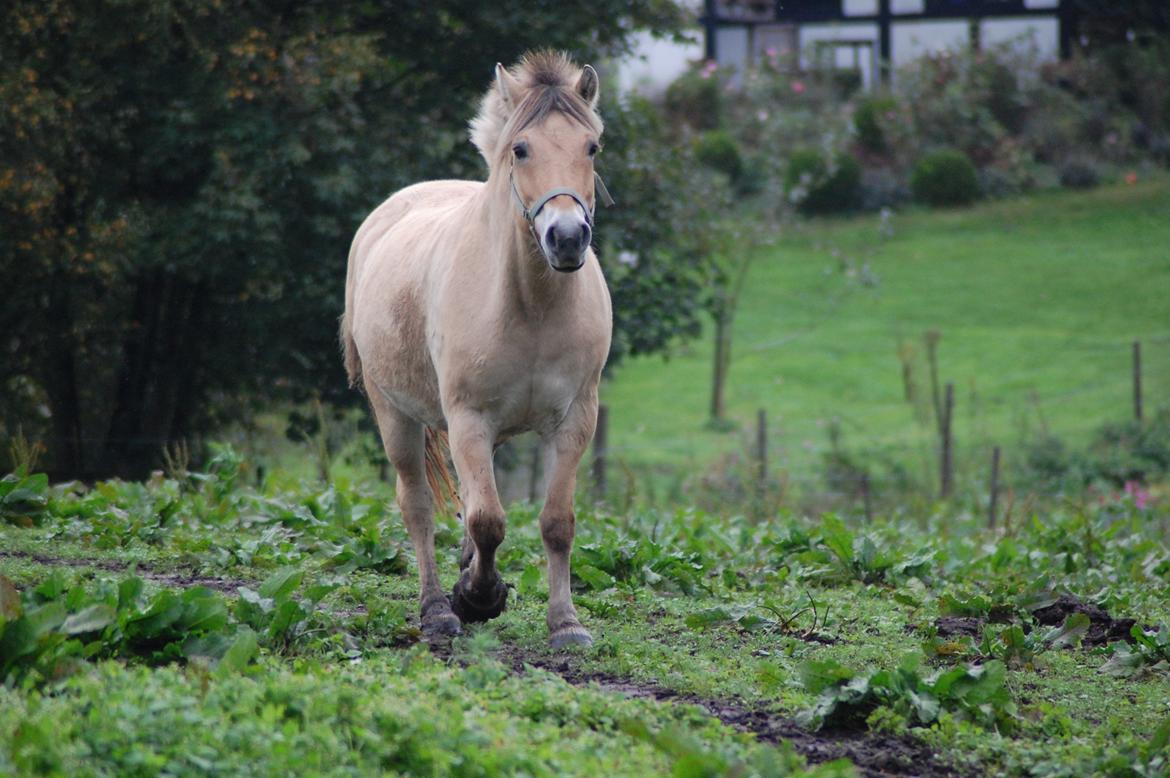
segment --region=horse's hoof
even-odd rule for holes
[[[508,588],[501,578],[497,576],[491,589],[482,597],[476,595],[471,588],[466,571],[453,588],[451,603],[454,613],[463,623],[485,622],[500,615],[506,607]]]
[[[559,650],[571,646],[589,647],[593,645],[593,641],[588,631],[579,624],[570,623],[563,625],[550,633],[550,645],[553,650]]]
[[[452,610],[451,606],[446,596],[438,595],[423,603],[421,610],[421,621],[423,637],[427,639],[445,639],[461,634],[461,622]]]

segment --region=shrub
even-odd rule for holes
[[[743,163],[738,144],[727,130],[709,130],[696,137],[694,149],[697,160],[704,165],[726,175],[732,183],[738,182],[743,173]]]
[[[979,190],[977,173],[973,164],[963,152],[953,149],[941,149],[925,155],[915,166],[911,176],[911,186],[915,199],[930,206],[948,206],[969,204],[978,198]]]
[[[696,130],[712,130],[719,126],[722,112],[721,79],[717,78],[715,71],[706,66],[703,70],[687,72],[669,85],[664,95],[664,108],[672,123],[686,125]]]
[[[883,127],[885,123],[885,117],[897,108],[897,102],[891,97],[872,97],[862,101],[855,111],[853,119],[859,144],[864,150],[877,154],[885,153],[888,149],[888,144]]]
[[[1059,179],[1062,187],[1077,189],[1086,189],[1096,187],[1100,180],[1100,171],[1093,161],[1085,157],[1073,157],[1064,161],[1059,167]]]
[[[845,154],[837,154],[828,165],[820,152],[812,149],[798,149],[791,154],[785,175],[785,193],[804,214],[821,214],[845,212],[857,208],[860,202],[861,166],[855,159]]]

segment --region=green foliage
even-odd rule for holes
[[[715,129],[704,132],[695,138],[695,158],[702,164],[727,176],[733,184],[739,181],[744,171],[744,165],[738,144],[729,132]]]
[[[899,106],[897,101],[891,96],[866,97],[858,103],[853,116],[854,125],[858,142],[865,151],[881,155],[889,150],[884,128]]]
[[[664,94],[663,103],[667,118],[672,124],[689,127],[699,132],[714,130],[720,126],[723,112],[724,79],[708,64],[704,64],[700,69],[688,71],[671,83]]]
[[[608,365],[612,368],[625,357],[669,351],[675,344],[699,336],[717,265],[721,233],[717,226],[730,198],[729,184],[703,167],[690,144],[678,144],[673,128],[664,123],[656,106],[642,98],[633,95],[619,100],[613,90],[603,91],[601,111],[606,123],[605,147],[596,164],[618,204],[598,214],[599,257],[604,267],[614,306],[614,333]]]
[[[489,7],[437,1],[405,7],[353,1],[293,9],[279,3],[206,0],[162,5],[135,0],[100,10],[73,0],[19,0],[0,11],[0,102],[9,108],[0,117],[0,267],[9,284],[0,327],[21,345],[0,367],[5,406],[11,387],[21,387],[19,408],[47,405],[48,419],[27,418],[29,438],[48,442],[47,468],[55,474],[90,478],[150,472],[164,444],[198,436],[223,418],[243,416],[256,401],[309,398],[356,402],[337,363],[336,320],[342,307],[345,252],[360,219],[396,188],[424,179],[480,176],[481,164],[464,130],[498,61],[513,62],[528,48],[568,49],[582,59],[622,52],[635,29],[676,30],[684,18],[675,3],[653,0],[538,9],[512,0]],[[624,202],[634,221],[652,222],[658,214],[633,195]]]
[[[980,665],[943,669],[924,677],[919,672],[919,657],[908,656],[893,670],[879,670],[869,674],[861,674],[834,661],[809,661],[801,666],[801,680],[806,690],[818,696],[814,706],[802,712],[797,719],[804,725],[817,729],[827,724],[843,724],[867,717],[877,707],[887,707],[914,726],[928,726],[935,722],[943,711],[976,724],[1009,732],[1017,725],[1017,711],[1005,685],[1006,667],[1002,662],[993,660]]]
[[[961,151],[954,149],[940,149],[924,156],[917,162],[911,175],[911,187],[916,201],[936,207],[968,205],[979,197],[979,187],[975,168],[970,159]]]
[[[1108,660],[1100,668],[1101,672],[1112,676],[1130,677],[1145,673],[1170,674],[1170,626],[1164,623],[1154,631],[1148,632],[1139,625],[1135,625],[1131,630],[1132,644],[1116,643],[1110,646],[1111,654]]]
[[[112,657],[135,658],[153,664],[197,659],[226,673],[240,669],[256,655],[256,636],[249,630],[229,623],[228,610],[222,598],[205,587],[190,588],[179,595],[166,589],[146,599],[142,578],[129,577],[114,585],[103,584],[92,591],[81,587],[67,588],[60,579],[51,578],[32,590],[20,594],[10,580],[0,575],[0,678],[5,686],[35,684],[58,680],[72,672],[82,660]]]
[[[818,150],[806,148],[794,150],[789,158],[784,179],[784,189],[787,196],[805,214],[823,214],[847,212],[856,209],[860,202],[860,185],[861,173],[860,164],[848,154],[836,154],[828,159]]]
[[[1160,409],[1153,418],[1141,423],[1133,421],[1105,424],[1097,429],[1087,448],[1074,449],[1052,434],[1036,440],[1027,448],[1025,478],[1028,483],[1048,491],[1056,491],[1066,488],[1080,488],[1095,483],[1101,483],[1117,488],[1124,488],[1128,484],[1154,482],[1170,473],[1170,409]]]
[[[15,473],[11,473],[0,479],[0,521],[21,526],[33,526],[41,523],[45,515],[48,502],[48,476],[43,473],[30,474],[22,476]]]
[[[1087,189],[1095,187],[1100,183],[1101,175],[1099,168],[1092,160],[1084,157],[1072,157],[1062,162],[1059,168],[1058,173],[1061,186],[1072,189]]]

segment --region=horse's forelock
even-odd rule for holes
[[[489,164],[493,166],[510,145],[511,140],[526,128],[541,124],[551,113],[558,112],[600,134],[603,128],[600,118],[590,105],[576,92],[576,85],[582,70],[574,65],[565,54],[552,51],[541,51],[527,54],[510,72],[522,86],[524,93],[514,111],[505,105],[494,84],[483,99],[479,113],[471,124],[471,138]]]

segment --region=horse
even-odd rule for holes
[[[604,126],[598,113],[599,78],[593,66],[577,67],[566,54],[545,51],[527,54],[510,70],[497,63],[493,81],[470,124],[470,138],[488,164],[487,181],[440,180],[414,184],[394,193],[363,221],[350,247],[341,337],[350,385],[365,389],[386,453],[396,472],[396,498],[418,560],[423,635],[441,638],[461,633],[461,624],[498,617],[506,605],[507,589],[496,568],[495,555],[505,536],[505,512],[497,492],[492,463],[495,447],[511,436],[531,430],[539,436],[548,478],[538,524],[547,558],[549,642],[554,649],[593,643],[575,611],[570,592],[570,556],[575,533],[573,498],[579,462],[595,432],[599,382],[613,334],[609,291],[591,244],[596,195],[594,163]],[[433,513],[444,486],[452,487],[442,446],[444,433],[458,479],[464,522],[460,576],[448,599],[440,584],[435,558]]]

